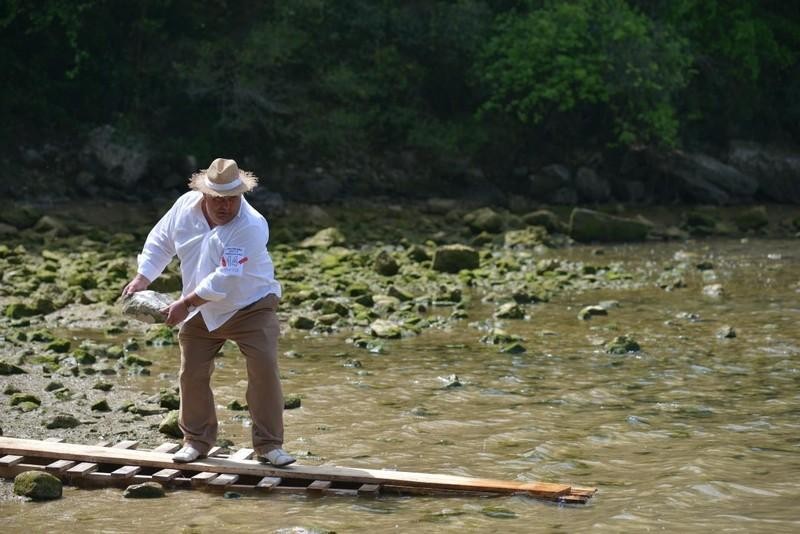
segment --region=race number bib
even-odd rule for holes
[[[245,256],[243,248],[233,247],[225,247],[220,262],[221,271],[226,274],[236,276],[242,276],[244,265],[248,260],[247,256]]]

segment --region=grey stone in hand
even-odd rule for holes
[[[144,322],[153,323],[164,323],[165,317],[160,310],[170,305],[173,301],[168,295],[150,290],[144,290],[134,293],[129,296],[123,297],[122,304],[122,312],[127,315],[130,315]]]

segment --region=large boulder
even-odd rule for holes
[[[577,241],[586,242],[592,241],[611,242],[644,241],[653,227],[652,223],[641,219],[632,219],[615,216],[592,210],[577,208],[572,211],[570,219],[570,236]]]
[[[479,265],[479,255],[477,251],[471,247],[465,245],[455,244],[450,245],[445,245],[437,248],[434,254],[432,268],[437,271],[451,273],[456,273],[463,269],[476,269]]]
[[[769,147],[765,147],[757,143],[741,141],[731,142],[728,159],[731,164],[756,178],[760,195],[776,202],[800,204],[800,153]]]
[[[13,490],[15,494],[37,500],[51,500],[60,498],[62,495],[63,485],[60,479],[49,473],[40,471],[26,471],[17,475],[14,479],[14,483]]]
[[[707,155],[697,153],[692,154],[675,151],[669,154],[654,158],[656,166],[684,200],[719,205],[751,201],[759,186],[758,181],[753,177],[742,172],[735,168]]]

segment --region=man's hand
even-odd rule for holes
[[[150,285],[151,281],[149,280],[141,274],[137,274],[122,290],[122,296],[125,297],[129,296],[135,293],[146,289]]]
[[[189,303],[184,299],[179,299],[167,307],[160,310],[165,316],[165,324],[170,327],[175,326],[185,320],[189,313]]]

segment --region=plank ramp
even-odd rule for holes
[[[381,494],[488,495],[506,495],[519,494],[554,502],[584,504],[594,495],[597,489],[556,483],[512,481],[426,473],[328,466],[305,466],[294,464],[280,469],[251,459],[252,451],[244,448],[228,456],[210,456],[187,464],[175,464],[171,459],[172,446],[163,445],[151,451],[135,449],[136,442],[122,442],[114,446],[85,445],[13,438],[0,436],[0,476],[8,477],[27,470],[46,470],[73,483],[112,485],[157,481],[167,486],[260,491],[280,491],[318,495],[333,495],[373,496]]]

